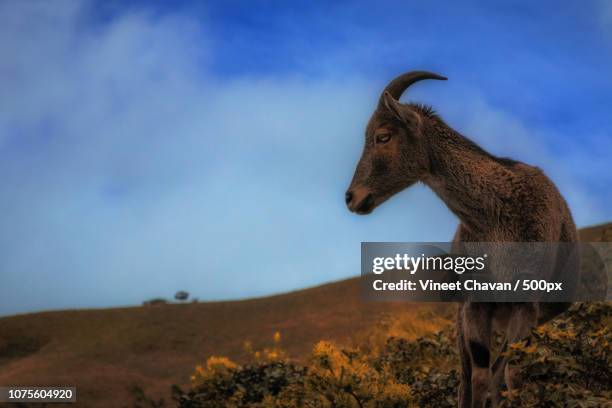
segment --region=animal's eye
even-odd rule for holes
[[[391,134],[389,133],[383,133],[385,134],[381,134],[377,135],[376,140],[377,143],[387,143],[391,138]]]

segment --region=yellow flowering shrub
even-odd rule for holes
[[[357,350],[347,350],[339,349],[329,342],[321,341],[315,345],[309,368],[309,387],[315,392],[323,396],[330,406],[363,407],[384,407],[407,406],[411,398],[410,387],[406,384],[397,383],[391,372],[385,368],[377,370],[369,359]]]
[[[375,346],[368,342],[365,347],[343,348],[326,341],[318,342],[304,365],[291,362],[281,348],[281,333],[274,333],[271,347],[258,351],[246,344],[254,358],[252,363],[240,366],[223,357],[210,357],[203,366],[197,366],[192,378],[192,389],[177,396],[180,408],[237,407],[270,408],[333,408],[455,407],[459,380],[459,361],[456,349],[456,334],[452,327],[417,338],[409,335],[399,336],[398,323],[391,323],[389,333],[385,339],[377,332]],[[594,302],[574,305],[568,312],[544,326],[533,330],[530,340],[509,345],[507,353],[510,363],[524,381],[519,393],[503,391],[502,407],[564,407],[568,406],[601,407],[612,402],[612,302]]]
[[[237,365],[227,358],[225,357],[211,356],[206,362],[205,367],[200,365],[196,366],[194,374],[191,377],[191,383],[193,388],[198,388],[207,380],[220,376],[230,376],[233,370],[237,369]]]

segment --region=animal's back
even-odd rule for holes
[[[541,169],[524,163],[502,158],[496,158],[495,164],[488,170],[498,186],[502,186],[495,191],[495,196],[489,204],[492,209],[489,214],[485,215],[487,228],[483,230],[471,230],[461,223],[454,238],[458,241],[474,242],[578,242],[578,234],[568,205],[554,184],[544,173]]]

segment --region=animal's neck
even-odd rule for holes
[[[422,181],[432,189],[461,220],[466,227],[474,232],[482,232],[488,230],[494,223],[498,221],[503,212],[504,197],[508,192],[506,181],[510,171],[494,157],[449,127],[437,118],[433,118],[425,124],[424,132],[428,146],[430,167],[429,171]]]

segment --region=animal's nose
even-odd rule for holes
[[[349,190],[345,193],[345,201],[348,206],[351,202],[353,197],[353,192]]]

